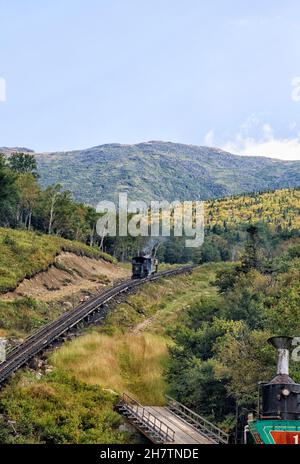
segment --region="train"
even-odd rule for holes
[[[244,442],[249,442],[248,435],[250,434],[250,441],[259,444],[287,444],[291,445],[300,444],[300,384],[295,383],[293,379],[289,376],[289,352],[292,346],[293,341],[292,337],[282,336],[268,338],[268,342],[276,349],[278,354],[277,371],[276,375],[268,382],[260,383],[258,387],[258,414],[255,419],[251,413],[248,418],[248,425],[246,425],[244,433]]]
[[[132,258],[132,279],[141,279],[146,278],[157,273],[158,271],[158,261],[154,256],[150,255],[145,255],[143,256],[137,256]]]

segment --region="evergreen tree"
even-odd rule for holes
[[[33,155],[26,153],[13,153],[9,158],[8,162],[11,169],[11,170],[20,174],[31,173],[34,177],[38,177],[37,172],[37,165],[35,157]]]
[[[253,225],[252,225],[247,228],[248,238],[246,243],[245,248],[244,254],[242,258],[241,271],[247,273],[252,269],[261,270],[262,266],[262,262],[261,243],[258,227]]]

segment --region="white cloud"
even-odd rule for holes
[[[214,142],[214,132],[212,129],[208,132],[207,133],[204,138],[204,142],[205,146],[213,146]]]
[[[240,134],[236,136],[235,140],[226,143],[222,148],[225,150],[236,154],[252,156],[263,156],[287,160],[300,160],[300,137],[295,137],[290,139],[286,138],[276,138],[273,136],[268,135],[265,139],[257,140],[251,137],[244,137]]]
[[[295,134],[290,137],[277,137],[273,128],[269,123],[263,122],[253,114],[244,124],[242,124],[239,132],[233,139],[226,142],[222,147],[223,149],[232,153],[248,156],[262,156],[286,160],[300,160],[300,133],[296,134],[297,123],[293,122],[289,125],[289,129]]]

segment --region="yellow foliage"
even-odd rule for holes
[[[280,224],[282,228],[293,229],[300,229],[300,189],[283,189],[276,191],[231,197],[209,201],[205,203],[205,220],[206,226],[223,225],[225,220],[227,225],[233,226],[243,223],[254,223],[262,221],[267,223],[274,228]]]

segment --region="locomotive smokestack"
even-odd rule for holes
[[[275,336],[277,337],[272,337],[267,340],[273,347],[277,349],[278,354],[277,371],[277,375],[289,375],[289,351],[292,345],[293,338],[285,336]]]
[[[296,384],[289,376],[289,352],[292,345],[293,337],[279,336],[269,338],[268,342],[278,351],[277,375],[267,383],[263,384],[260,391],[261,397],[261,401],[260,418],[264,420],[267,419],[279,421],[300,421],[300,384]]]

